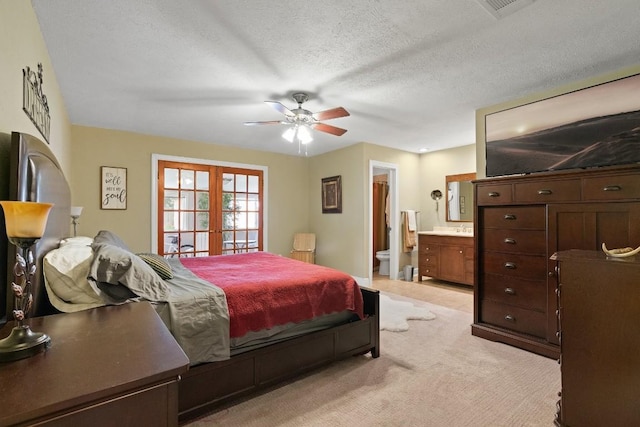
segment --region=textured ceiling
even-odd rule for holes
[[[352,116],[325,122],[349,130],[341,138],[316,131],[308,152],[311,156],[364,141],[414,152],[424,147],[431,151],[475,143],[475,110],[480,108],[640,63],[640,5],[637,0],[539,0],[498,20],[475,0],[327,0],[319,1],[217,0],[32,0],[72,123],[297,155],[298,147],[280,138],[285,126],[242,126],[244,121],[279,120],[284,117],[261,101],[276,100],[293,109],[296,105],[289,95],[297,91],[309,92],[310,100],[303,106],[313,112],[342,105]]]

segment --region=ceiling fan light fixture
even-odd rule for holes
[[[311,131],[308,126],[304,125],[296,124],[296,125],[287,129],[281,136],[290,143],[297,142],[301,144],[307,144],[313,141]]]
[[[301,144],[307,144],[313,141],[313,137],[311,133],[311,131],[308,126],[304,125],[297,127],[297,137]]]
[[[282,137],[286,140],[291,143],[293,143],[295,135],[295,132],[294,127],[289,127],[283,132]]]

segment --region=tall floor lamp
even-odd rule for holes
[[[0,341],[0,362],[6,362],[30,357],[50,346],[50,337],[43,333],[31,331],[30,326],[24,324],[33,303],[33,297],[31,287],[31,281],[36,271],[36,266],[31,249],[34,244],[44,233],[48,216],[53,204],[47,203],[7,201],[0,201],[2,207],[4,211],[7,237],[10,242],[20,249],[17,254],[14,269],[15,280],[11,285],[14,296],[14,306],[13,313],[16,323],[9,336]]]

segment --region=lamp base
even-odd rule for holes
[[[31,331],[27,325],[13,327],[10,335],[0,341],[0,362],[7,362],[30,357],[43,351],[51,346],[51,340],[49,336],[43,333]]]

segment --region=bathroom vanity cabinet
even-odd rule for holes
[[[474,273],[474,240],[472,236],[465,233],[445,235],[427,234],[430,232],[418,232],[418,272],[420,281],[426,276],[445,281],[469,285],[473,285]]]
[[[556,261],[549,259],[555,252],[572,249],[599,250],[603,241],[610,248],[640,245],[640,166],[626,166],[583,171],[544,173],[523,176],[494,178],[475,181],[476,219],[476,281],[474,291],[474,314],[473,335],[509,344],[549,357],[558,358],[560,354],[559,340]]]

